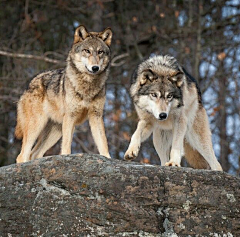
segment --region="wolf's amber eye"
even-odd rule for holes
[[[168,94],[167,97],[168,99],[172,99],[173,97],[173,95],[172,94]]]
[[[157,94],[155,93],[151,93],[151,96],[155,98],[157,97]]]
[[[83,49],[84,52],[88,54],[90,54],[90,51],[87,49]]]
[[[103,54],[103,52],[104,51],[100,50],[98,52],[99,56],[101,54]]]

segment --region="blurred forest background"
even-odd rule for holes
[[[50,0],[46,1],[38,0],[0,0],[0,147],[0,166],[14,163],[22,142],[14,139],[14,129],[16,122],[16,107],[18,99],[33,76],[45,70],[64,67],[67,55],[73,41],[74,29],[80,24],[84,24],[89,31],[101,31],[107,27],[111,27],[113,31],[112,54],[112,64],[110,76],[107,82],[107,99],[105,109],[105,125],[111,156],[117,159],[122,159],[136,126],[138,119],[129,95],[130,81],[131,76],[137,64],[150,56],[158,54],[169,54],[175,56],[178,60],[199,82],[203,95],[203,101],[208,113],[213,136],[214,150],[225,171],[236,175],[240,175],[240,78],[240,7],[239,0],[178,0],[168,1],[146,0],[142,1],[136,0]],[[72,147],[72,153],[87,152],[97,153],[87,121],[84,125],[77,127],[74,137]],[[159,164],[159,159],[153,147],[152,140],[148,139],[142,146],[138,161],[148,163]],[[48,151],[48,155],[59,153],[60,143]]]

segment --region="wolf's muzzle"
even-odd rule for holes
[[[159,116],[159,120],[165,120],[167,117],[168,116],[167,113],[160,113]]]

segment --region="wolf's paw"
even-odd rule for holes
[[[181,167],[180,164],[177,163],[173,161],[170,161],[166,163],[165,166],[170,166]]]
[[[131,148],[127,150],[124,156],[124,160],[128,160],[129,161],[133,160],[137,157],[139,150],[140,149],[131,149]]]
[[[107,158],[110,159],[111,159],[111,158],[110,154],[103,155]]]
[[[22,157],[18,156],[16,160],[16,163],[23,163],[24,161]]]

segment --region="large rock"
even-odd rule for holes
[[[152,236],[240,236],[240,206],[239,202],[240,192],[240,180],[225,173],[203,170],[195,170],[188,168],[162,167],[109,159],[96,155],[83,155],[56,156],[39,159],[32,162],[8,166],[0,168],[0,236],[57,236]]]

